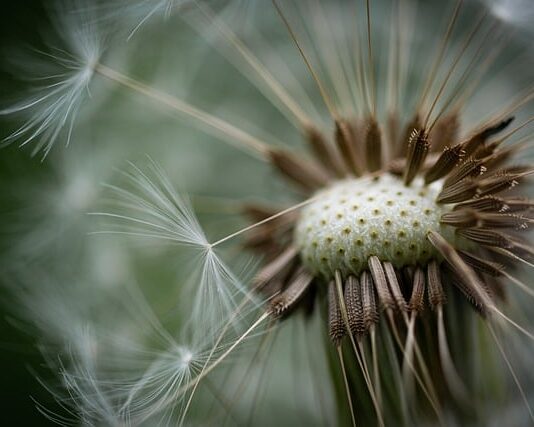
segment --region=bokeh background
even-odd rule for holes
[[[0,298],[1,304],[0,335],[0,362],[4,368],[1,377],[0,398],[2,410],[0,416],[0,423],[4,425],[54,425],[39,413],[31,397],[55,407],[54,399],[39,383],[31,369],[38,369],[43,363],[42,357],[36,346],[36,339],[26,331],[15,325],[12,307],[12,296],[5,282],[7,278],[4,274],[0,274]],[[29,0],[22,2],[3,2],[2,7],[3,11],[0,17],[0,45],[2,51],[0,55],[0,99],[5,102],[8,93],[17,83],[8,72],[8,49],[22,41],[26,43],[34,43],[40,39],[38,29],[49,25],[48,19],[40,1]],[[1,220],[0,249],[5,256],[11,244],[11,240],[7,235],[10,231],[8,215],[21,207],[12,199],[12,190],[13,174],[25,173],[29,176],[45,172],[48,166],[36,158],[31,158],[27,153],[13,145],[0,151],[0,211]],[[0,121],[1,136],[5,137],[13,126],[7,119]]]

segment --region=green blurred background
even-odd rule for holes
[[[43,417],[36,408],[33,399],[51,408],[56,408],[53,398],[37,380],[35,372],[43,373],[45,379],[50,374],[40,368],[44,362],[32,335],[14,319],[16,314],[12,309],[12,299],[8,293],[5,281],[9,279],[0,271],[0,299],[1,303],[0,338],[0,365],[2,366],[0,394],[1,409],[0,414],[0,425],[56,425]],[[0,101],[5,107],[6,95],[17,83],[7,71],[9,50],[20,43],[38,43],[40,38],[39,28],[43,29],[50,24],[40,1],[34,0],[3,2],[0,17]],[[22,207],[16,205],[10,186],[14,175],[23,173],[28,177],[46,173],[47,165],[40,162],[39,158],[29,156],[29,150],[20,150],[15,144],[0,150],[0,251],[4,254],[11,241],[9,223],[12,212]],[[12,129],[12,124],[3,117],[0,123],[0,134],[3,139],[8,133],[8,129]]]

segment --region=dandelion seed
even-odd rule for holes
[[[0,110],[0,115],[20,114],[27,117],[27,121],[4,140],[7,144],[16,141],[22,146],[35,141],[34,155],[41,150],[45,158],[56,141],[64,135],[63,140],[68,145],[71,139],[74,124],[80,108],[89,94],[89,88],[94,72],[94,68],[103,52],[104,42],[102,33],[86,15],[74,14],[70,11],[64,10],[53,15],[57,32],[62,44],[49,45],[46,51],[35,50],[33,57],[24,58],[19,65],[23,77],[36,85],[27,99],[22,100],[10,107]]]
[[[237,309],[237,297],[247,294],[247,288],[216,253],[213,245],[207,239],[187,199],[177,193],[161,168],[149,158],[149,166],[146,172],[131,163],[131,172],[123,172],[128,188],[107,185],[116,195],[114,212],[96,212],[92,215],[114,220],[113,229],[108,231],[98,231],[97,234],[122,234],[165,241],[190,248],[188,270],[192,272],[188,287],[194,296],[191,312],[191,323],[195,324],[218,325]]]

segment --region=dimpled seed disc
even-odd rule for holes
[[[345,275],[349,273],[358,274],[367,266],[369,256],[376,255],[383,261],[389,261],[396,267],[426,262],[432,257],[437,256],[437,252],[426,238],[427,233],[431,230],[439,232],[451,243],[456,242],[452,227],[440,225],[440,218],[443,213],[450,211],[450,207],[436,204],[435,199],[441,188],[441,183],[437,182],[425,187],[421,179],[417,179],[407,188],[399,178],[389,174],[384,174],[377,178],[368,177],[339,181],[314,195],[315,200],[303,208],[294,235],[304,263],[313,273],[331,278],[337,269]]]

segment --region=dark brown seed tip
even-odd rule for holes
[[[453,147],[446,147],[438,159],[430,169],[426,172],[425,177],[425,183],[428,184],[437,180],[445,176],[450,173],[463,157],[465,153],[460,145],[457,145]]]
[[[369,119],[368,121],[366,134],[365,139],[366,161],[366,167],[371,173],[380,169],[382,165],[382,138],[381,131],[377,122],[375,119]]]
[[[430,144],[429,143],[428,137],[424,130],[420,130],[414,129],[410,137],[408,148],[406,168],[404,174],[404,184],[409,185],[415,177],[419,171],[428,153]]]
[[[349,123],[346,120],[340,119],[335,120],[335,140],[340,153],[348,170],[357,176],[361,176],[361,169],[358,162],[357,145],[357,140],[356,140]]]
[[[331,281],[328,286],[328,325],[330,338],[335,347],[338,347],[346,333],[345,325],[340,308],[338,293],[337,293],[335,281]]]
[[[409,304],[409,307],[412,312],[419,313],[423,311],[424,307],[425,280],[424,274],[422,269],[418,267],[415,271],[413,276],[413,280],[412,293]]]
[[[328,183],[329,179],[328,175],[322,170],[311,162],[297,157],[291,153],[281,149],[271,149],[269,152],[269,158],[271,162],[284,176],[297,185],[307,191],[312,191],[324,186]]]
[[[351,333],[357,337],[363,336],[367,331],[365,327],[364,318],[362,299],[362,290],[359,281],[353,276],[349,276],[345,284],[344,299],[347,312],[348,321],[348,325]]]
[[[316,160],[331,174],[339,177],[344,176],[345,170],[335,146],[325,138],[325,137],[315,126],[307,126],[304,130],[305,137]]]
[[[428,297],[430,305],[434,310],[439,307],[446,303],[446,296],[443,289],[441,278],[441,273],[439,265],[436,260],[432,260],[427,267],[427,275],[428,293]]]
[[[282,317],[292,310],[304,295],[308,289],[314,277],[302,267],[297,270],[286,289],[280,294],[271,300],[270,305],[270,313],[277,318]]]

